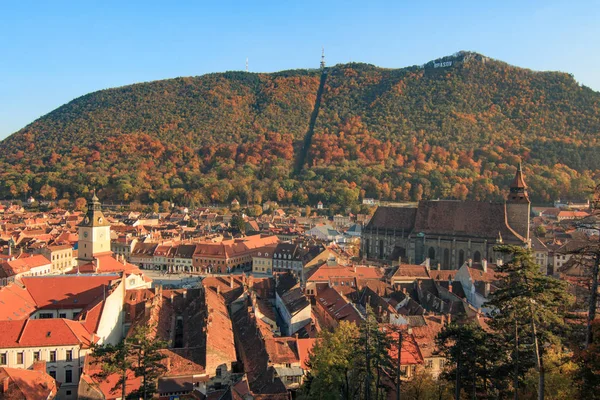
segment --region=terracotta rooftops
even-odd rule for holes
[[[67,275],[28,277],[22,278],[23,284],[39,309],[50,308],[54,309],[61,308],[84,308],[93,302],[98,298],[103,296],[105,289],[108,296],[108,290],[107,286],[111,286],[112,282],[121,278],[116,274],[106,274],[104,275]]]
[[[298,355],[296,343],[296,339],[293,337],[277,337],[273,338],[265,339],[265,347],[271,363],[276,364],[280,364],[295,363],[300,361]]]
[[[35,302],[28,291],[24,288],[16,284],[10,284],[7,286],[0,288],[0,320],[20,320],[29,318],[30,314],[34,312],[36,308]]]
[[[383,272],[378,268],[362,266],[350,267],[352,266],[336,266],[330,267],[325,264],[315,270],[312,275],[308,278],[307,282],[328,282],[330,278],[336,277],[341,278],[346,277],[351,278],[355,277],[365,279],[379,279],[383,276]]]
[[[51,376],[44,371],[36,370],[27,370],[19,368],[8,368],[4,367],[0,369],[0,382],[7,382],[7,387],[2,389],[0,396],[4,399],[19,399],[32,400],[54,398],[57,392],[57,383]]]
[[[91,335],[80,322],[64,319],[55,319],[35,319],[19,321],[0,321],[0,348],[39,347],[73,345],[81,345],[88,348],[91,344]]]

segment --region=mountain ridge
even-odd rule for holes
[[[298,174],[292,173],[313,113],[322,70],[300,69],[269,73],[225,72],[139,83],[89,93],[59,107],[0,142],[0,199],[42,192],[59,197],[83,195],[94,185],[104,188],[103,196],[123,200],[139,199],[147,202],[171,197],[184,202],[227,201],[235,197],[251,201],[270,199],[308,204],[321,200],[343,205],[356,204],[360,197],[377,197],[390,200],[414,200],[439,197],[483,199],[501,199],[506,181],[521,158],[536,178],[532,181],[533,197],[546,202],[570,189],[579,191],[599,176],[600,94],[576,82],[572,75],[562,72],[538,72],[509,65],[474,52],[461,52],[419,65],[395,69],[360,63],[339,64],[325,69],[328,76],[306,159]],[[577,180],[574,187],[563,182]]]

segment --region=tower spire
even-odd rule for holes
[[[322,55],[321,57],[320,68],[323,69],[327,66],[326,65],[325,60],[324,47],[322,47]]]
[[[249,72],[249,61],[247,57],[246,59],[245,68],[246,72]]]

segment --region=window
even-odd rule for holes
[[[48,374],[54,379],[56,379],[56,371],[49,371]]]
[[[72,383],[72,370],[68,369],[66,370],[65,371],[65,383]]]
[[[67,318],[67,314],[65,313],[60,313],[59,316],[59,318]]]
[[[72,392],[71,390],[67,390],[66,393],[67,396],[69,396],[73,393]]]
[[[33,361],[35,362],[40,360],[40,353],[38,350],[37,352],[33,352]]]
[[[17,352],[17,364],[23,364],[24,362],[24,354],[23,352],[19,352],[18,354]]]
[[[216,370],[216,375],[217,377],[221,377],[222,376],[221,369],[219,366]]]
[[[426,363],[426,368],[431,369],[433,366],[433,360],[427,360]]]
[[[53,318],[53,314],[51,313],[40,313],[39,315],[39,319],[48,319]]]
[[[50,362],[56,362],[56,351],[50,351],[49,356],[50,354],[49,361]]]
[[[5,353],[1,353],[0,356],[0,365],[6,365],[7,363],[7,354]]]
[[[439,361],[439,365],[440,369],[443,369],[445,365],[445,359],[440,359]]]
[[[72,352],[73,354],[72,350],[67,350],[66,353],[66,361],[72,361]]]

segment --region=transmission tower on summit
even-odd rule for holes
[[[323,46],[322,48],[322,54],[321,58],[320,67],[322,70],[325,69],[326,65],[325,61],[324,48]]]

